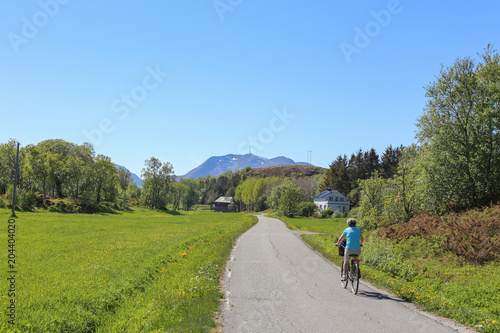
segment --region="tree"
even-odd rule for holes
[[[129,185],[132,179],[130,171],[126,169],[119,168],[117,171],[117,176],[118,184],[122,191],[123,199],[123,209],[125,209],[126,199],[126,193]]]
[[[100,203],[103,198],[107,201],[114,201],[116,198],[116,194],[117,172],[115,167],[111,161],[109,157],[102,155],[98,155],[96,160],[92,166],[90,183],[93,190],[94,199],[96,203]]]
[[[14,184],[15,172],[16,159],[17,151],[17,146],[18,140],[11,139],[5,144],[0,144],[0,193],[6,193],[8,187]],[[26,154],[26,150],[21,147],[19,155],[19,168],[18,183],[19,187],[23,187],[23,174],[24,158]]]
[[[383,178],[391,178],[397,173],[399,160],[402,154],[403,146],[398,147],[394,148],[390,145],[385,149],[384,153],[381,158],[381,162],[380,164],[383,174]]]
[[[35,146],[31,146],[28,153],[26,170],[28,174],[32,175],[35,181],[39,182],[42,188],[43,196],[43,202],[45,205],[47,184],[49,177],[50,169],[49,171],[50,166],[49,161],[50,157],[50,153],[42,151]]]
[[[497,203],[500,199],[500,59],[498,53],[488,46],[483,53],[479,63],[468,57],[456,60],[452,67],[442,67],[437,79],[426,87],[426,95],[428,99],[424,113],[418,120],[417,138],[422,146],[419,162],[423,172],[423,186],[425,203],[427,207],[435,211],[445,208],[463,209]]]
[[[69,159],[72,154],[75,145],[60,139],[49,140],[45,140],[37,144],[37,146],[40,150],[48,153],[49,155],[48,163],[49,167],[49,178],[54,189],[53,191],[55,195],[61,198],[66,196],[69,192],[67,188],[67,182],[70,176],[69,173],[71,171],[67,164]]]
[[[326,172],[324,185],[323,189],[331,188],[340,192],[346,195],[351,191],[351,180],[349,176],[349,162],[346,155],[339,155],[335,161],[331,163],[329,168]]]
[[[197,182],[193,179],[185,179],[183,181],[187,189],[184,194],[182,198],[183,204],[184,202],[184,207],[186,211],[190,210],[192,206],[199,202],[199,195],[198,186]]]
[[[301,201],[301,192],[299,187],[292,183],[287,183],[278,201],[279,205],[278,206],[278,211],[282,214],[286,215],[291,213],[296,214],[298,210],[298,206]]]
[[[166,209],[167,198],[170,191],[173,180],[173,166],[168,162],[163,163],[158,159],[152,156],[150,159],[145,161],[145,168],[143,168],[141,175],[144,180],[143,183],[143,195],[145,204],[154,209]]]
[[[172,184],[171,193],[171,197],[170,195],[172,206],[175,211],[179,210],[182,199],[185,194],[187,190],[187,186],[181,182],[176,182]]]
[[[384,212],[384,199],[387,183],[385,179],[381,177],[380,172],[375,171],[370,178],[363,180],[359,180],[359,186],[361,194],[361,199],[360,204],[362,217],[367,220],[371,227],[373,227]]]
[[[304,201],[300,203],[298,207],[298,214],[301,216],[308,217],[312,216],[314,212],[315,212],[317,207],[316,206],[313,202],[308,202]]]
[[[64,168],[66,169],[68,194],[74,198],[78,198],[80,194],[87,184],[85,184],[88,180],[88,176],[94,162],[94,150],[91,144],[86,143],[83,145],[78,145],[70,144],[70,152],[67,157]]]
[[[287,180],[280,185],[274,187],[271,192],[270,196],[268,198],[268,202],[271,207],[276,210],[281,214],[285,214],[292,213],[296,214],[298,211],[298,206],[301,201],[302,197],[300,188],[289,180]]]
[[[418,157],[419,149],[416,145],[412,145],[403,149],[398,165],[398,170],[394,178],[387,179],[387,190],[384,201],[384,214],[391,222],[408,222],[411,218],[415,216],[419,207],[418,184],[419,174],[419,170],[416,163]]]

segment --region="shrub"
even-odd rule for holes
[[[425,214],[421,214],[411,220],[407,223],[385,227],[380,229],[380,234],[394,240],[399,241],[408,239],[412,237],[420,237],[431,241],[438,242],[443,249],[451,252],[458,256],[467,262],[474,264],[482,264],[500,258],[500,205],[482,210],[473,210],[457,215],[450,214],[443,216]]]
[[[329,217],[333,214],[333,210],[332,208],[328,208],[328,209],[322,211],[321,214],[323,218]]]
[[[336,212],[335,210],[331,217],[334,218],[341,218],[343,214],[339,211],[336,210]]]
[[[352,208],[347,215],[347,217],[352,218],[350,217],[355,218],[359,218],[360,216],[360,207],[354,207],[356,208]]]
[[[372,230],[377,228],[378,226],[377,222],[372,218],[367,217],[359,220],[359,224],[358,226],[361,230],[366,231]]]
[[[36,202],[36,197],[34,193],[30,191],[26,192],[22,192],[18,197],[19,202],[18,205],[22,210],[27,211],[31,211],[35,208],[37,201]]]
[[[316,205],[312,202],[308,202],[304,201],[300,203],[298,207],[298,214],[301,216],[308,217],[312,216],[316,209]]]
[[[317,212],[314,212],[312,216],[314,218],[321,219],[322,217],[321,213]]]
[[[7,208],[7,204],[3,198],[0,198],[0,208]]]

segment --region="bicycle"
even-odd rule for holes
[[[346,275],[345,273],[346,279],[342,281],[341,280],[343,288],[346,288],[349,282],[351,282],[351,289],[352,293],[356,295],[358,291],[359,285],[359,280],[361,276],[359,266],[359,259],[357,254],[351,254],[350,257],[350,264],[348,261],[348,270]],[[344,257],[341,267],[341,277],[344,276],[344,261],[346,258]],[[345,246],[341,245],[339,246],[345,249]]]

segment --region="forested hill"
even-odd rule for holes
[[[278,177],[293,177],[298,175],[308,177],[320,174],[322,174],[326,169],[320,167],[308,165],[281,165],[277,166],[272,166],[260,168],[253,168],[248,171],[248,176],[252,178]]]

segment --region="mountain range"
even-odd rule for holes
[[[247,168],[245,167],[258,168],[282,165],[309,165],[308,163],[302,162],[296,162],[289,158],[283,156],[279,156],[271,159],[269,159],[248,153],[244,155],[229,154],[224,156],[214,156],[209,158],[202,164],[185,174],[182,178],[194,178],[210,176],[214,177],[229,171],[235,171]]]
[[[183,176],[176,176],[177,180],[184,178],[194,178],[210,176],[214,177],[229,171],[235,171],[243,169],[247,167],[256,168],[260,168],[272,166],[287,165],[310,165],[305,162],[296,162],[288,157],[280,156],[270,159],[248,153],[244,155],[230,154],[223,156],[213,156],[209,158],[203,163],[190,171]],[[137,175],[131,172],[132,179],[134,180],[139,187],[142,187],[143,180]],[[115,164],[115,167],[126,170],[128,168]]]

